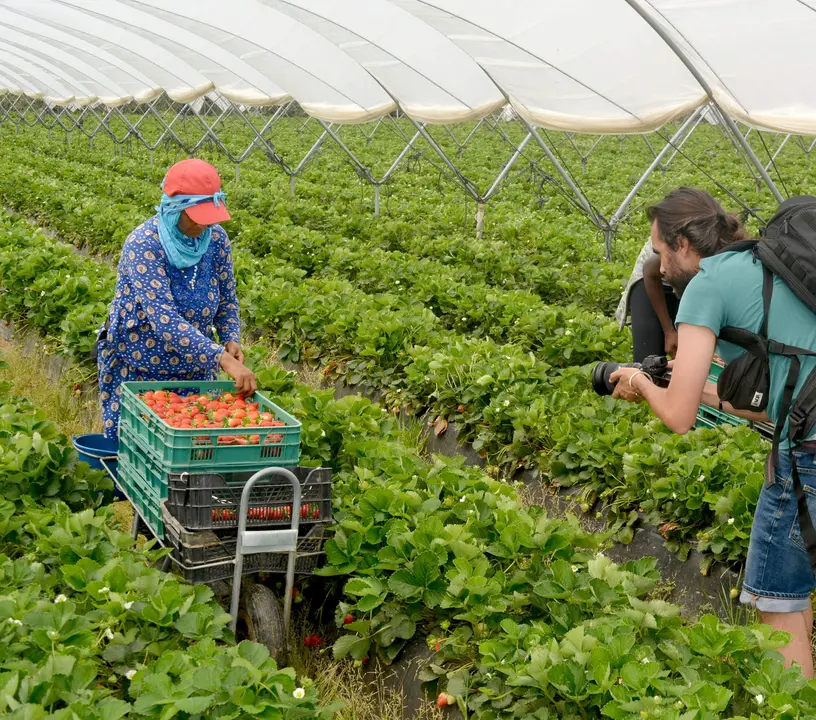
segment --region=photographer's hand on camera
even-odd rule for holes
[[[616,383],[613,394],[613,398],[624,400],[628,402],[637,403],[642,402],[644,398],[641,390],[642,384],[653,384],[651,378],[642,369],[623,367],[612,373],[609,380]]]

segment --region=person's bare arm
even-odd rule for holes
[[[771,420],[765,411],[759,412],[735,409],[729,402],[723,402],[722,410],[728,413],[747,420],[757,422],[771,422]],[[710,407],[719,409],[719,398],[716,383],[707,382],[704,388],[701,403]]]
[[[664,337],[664,351],[668,354],[674,356],[677,351],[678,335],[668,311],[660,268],[660,256],[652,253],[645,262],[643,268],[643,280],[646,293],[663,329]]]

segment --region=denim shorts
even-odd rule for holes
[[[793,487],[791,457],[788,451],[780,450],[779,465],[775,471],[774,482],[770,486],[766,483],[761,492],[753,522],[740,601],[764,612],[782,613],[803,611],[810,607],[810,595],[816,586],[808,555],[802,540],[797,512],[797,502]],[[816,526],[816,455],[795,452],[801,482],[807,498],[811,518]]]

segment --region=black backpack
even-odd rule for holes
[[[794,401],[793,394],[800,375],[801,357],[816,356],[816,348],[802,348],[786,345],[768,338],[767,332],[774,275],[780,277],[796,295],[812,312],[816,313],[816,196],[796,196],[782,203],[758,240],[744,241],[728,245],[720,252],[749,251],[763,266],[763,296],[764,314],[759,334],[733,327],[723,327],[718,338],[742,347],[747,352],[726,366],[718,379],[718,394],[721,400],[728,401],[734,408],[760,412],[767,408],[770,385],[770,354],[790,357],[791,361],[773,439],[770,473],[778,466],[778,449],[785,420],[789,418],[788,438],[792,450],[811,436],[816,425],[816,371],[811,372]],[[811,520],[795,460],[792,456],[792,471],[802,537],[808,552],[811,566],[816,573],[816,531]]]

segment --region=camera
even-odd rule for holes
[[[667,387],[672,373],[668,368],[668,359],[664,356],[651,355],[645,358],[642,363],[629,363],[599,362],[592,371],[592,388],[599,395],[612,395],[616,384],[610,381],[610,375],[620,368],[635,368],[641,370],[649,376],[655,384],[661,387]]]

